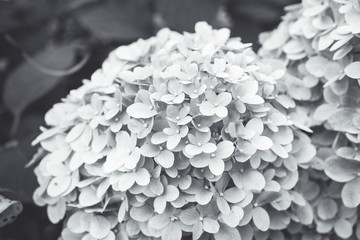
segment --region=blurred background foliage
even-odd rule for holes
[[[229,27],[232,31],[232,36],[241,37],[243,42],[250,42],[254,44],[254,50],[258,49],[258,33],[273,29],[278,24],[283,13],[283,6],[299,1],[295,0],[284,1],[280,0],[0,0],[0,187],[10,189],[24,205],[24,211],[13,224],[0,228],[0,240],[24,240],[57,239],[62,225],[53,225],[48,222],[45,209],[36,207],[32,202],[32,193],[37,184],[32,167],[25,167],[36,152],[36,148],[31,146],[31,142],[40,132],[39,127],[44,125],[43,114],[71,90],[81,85],[82,80],[88,78],[98,68],[111,50],[120,45],[128,44],[140,38],[147,38],[156,33],[161,27],[168,27],[177,31],[193,31],[193,26],[197,21],[204,20],[216,27]]]

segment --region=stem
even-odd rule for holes
[[[20,114],[16,113],[15,115],[14,113],[14,118],[11,126],[10,133],[10,139],[14,139],[17,133],[19,127],[21,116]]]

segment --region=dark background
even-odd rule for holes
[[[243,42],[253,42],[255,51],[259,48],[258,33],[275,28],[284,12],[282,7],[299,1],[294,0],[145,0],[0,0],[0,188],[10,189],[24,205],[24,211],[14,223],[0,229],[0,240],[56,240],[60,233],[62,224],[54,225],[47,220],[46,209],[35,206],[32,200],[32,193],[37,185],[36,179],[32,167],[25,168],[38,147],[32,147],[31,142],[40,132],[39,127],[44,125],[43,115],[55,103],[60,101],[72,89],[81,85],[82,79],[89,78],[107,56],[110,51],[120,45],[128,44],[140,38],[147,38],[157,32],[162,27],[167,26],[174,30],[193,32],[193,25],[200,20],[204,20],[216,27],[229,27],[232,31],[232,36],[241,37]]]

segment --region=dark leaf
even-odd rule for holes
[[[41,97],[54,88],[60,79],[60,76],[51,76],[47,75],[27,62],[24,62],[9,75],[4,87],[4,102],[8,109],[15,115],[20,115],[27,106]],[[67,69],[72,63],[77,45],[72,44],[60,47],[50,47],[37,54],[33,57],[34,61],[40,64],[46,68],[62,70],[63,69]]]
[[[156,0],[156,6],[158,11],[160,15],[165,22],[166,26],[170,27],[170,28],[180,32],[185,31],[193,31],[195,23],[199,21],[206,21],[210,23],[214,20],[219,7],[220,7],[220,1],[214,0],[195,0],[197,1],[189,0],[174,0],[170,1],[164,0]]]
[[[33,0],[31,1],[0,1],[0,29],[5,31],[16,28],[23,27],[27,25],[36,23],[42,20],[47,18],[49,15],[49,6],[45,0]],[[20,11],[23,14],[19,15]]]
[[[0,180],[1,186],[12,190],[19,198],[22,201],[28,202],[32,201],[32,195],[34,190],[37,185],[36,178],[33,172],[33,168],[24,168],[29,159],[22,153],[20,147],[11,147],[13,148],[6,149],[0,152]]]
[[[144,0],[136,1],[125,0],[121,1],[113,0],[102,0],[81,9],[76,14],[78,19],[84,27],[88,28],[94,35],[100,38],[107,38],[127,41],[131,41],[143,37],[147,37],[151,32],[152,13],[149,5],[149,1]]]

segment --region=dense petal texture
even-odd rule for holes
[[[68,216],[61,239],[99,239],[103,240],[126,239],[153,239],[178,240],[190,235],[195,239],[251,239],[254,233],[257,239],[265,239],[275,229],[284,229],[291,223],[311,224],[313,216],[305,195],[296,189],[301,170],[309,168],[316,153],[309,137],[298,128],[309,130],[308,126],[292,115],[297,113],[294,99],[307,97],[312,92],[302,86],[293,88],[294,96],[289,96],[283,85],[288,82],[299,85],[299,81],[287,74],[284,65],[261,59],[252,51],[249,44],[244,44],[237,38],[229,38],[230,33],[228,29],[215,30],[205,22],[198,22],[195,27],[195,33],[180,34],[163,28],[156,36],[146,40],[140,40],[128,46],[122,46],[110,53],[102,68],[94,73],[90,80],[85,80],[82,86],[70,92],[60,105],[55,105],[46,116],[46,121],[49,126],[33,143],[40,143],[45,153],[35,170],[40,187],[34,192],[34,200],[39,206],[47,205],[50,219],[55,223]],[[304,68],[318,76],[327,76],[333,80],[333,71],[318,67],[328,62],[321,58],[315,58]],[[297,56],[304,51],[299,41],[292,41],[285,48],[287,53]],[[325,213],[328,206],[335,207],[334,202],[330,201],[322,204],[318,212],[327,219],[334,217],[334,212]],[[350,191],[344,191],[350,205],[358,203],[357,194]],[[348,77],[357,76],[357,71],[350,65],[347,71]],[[70,113],[60,122],[55,118],[66,110]],[[337,92],[344,92],[345,84],[339,84]],[[339,128],[346,123],[332,120]],[[327,26],[329,20],[317,24]],[[310,78],[308,85],[313,85]],[[338,169],[328,168],[333,172]]]

